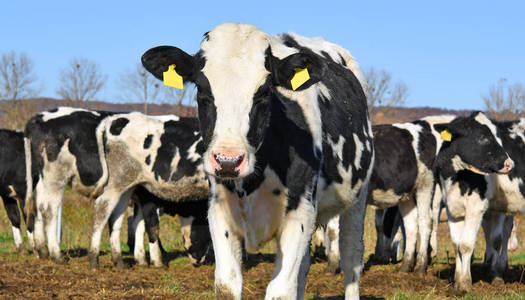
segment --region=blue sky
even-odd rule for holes
[[[0,54],[8,51],[25,52],[35,63],[35,70],[44,85],[42,96],[56,97],[59,71],[75,56],[88,58],[97,62],[109,77],[109,82],[100,95],[100,100],[113,101],[120,95],[116,82],[119,75],[136,64],[143,52],[152,47],[165,44],[178,46],[190,53],[197,52],[203,33],[226,21],[250,23],[271,34],[292,31],[305,36],[321,36],[348,49],[365,69],[371,66],[389,71],[395,79],[403,80],[411,90],[407,106],[431,106],[447,108],[484,109],[481,97],[500,78],[525,84],[525,1],[379,1],[232,1],[86,1],[48,1],[4,1],[1,6],[3,14],[0,20]]]

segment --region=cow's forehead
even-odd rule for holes
[[[492,134],[495,138],[499,145],[502,145],[502,142],[497,132],[497,129],[494,123],[484,114],[480,112],[480,113],[477,114],[474,119],[479,123],[488,127]]]
[[[268,35],[251,25],[243,24],[225,23],[211,30],[201,44],[202,55],[205,59],[205,64],[202,71],[210,83],[211,88],[216,100],[220,100],[221,96],[230,97],[232,92],[238,96],[244,95],[250,98],[258,87],[264,83],[269,72],[265,69],[266,51],[270,44]]]

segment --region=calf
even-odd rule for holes
[[[26,218],[25,209],[26,185],[26,179],[25,156],[23,132],[0,129],[0,192],[12,229],[15,246],[18,252],[24,252],[25,249],[20,229],[21,223],[21,218],[19,210],[19,204],[25,220]]]
[[[455,288],[458,293],[464,293],[470,291],[472,283],[470,271],[470,264],[478,230],[481,224],[484,213],[494,201],[490,200],[494,192],[498,193],[502,188],[513,191],[511,195],[516,195],[516,191],[520,181],[520,170],[509,173],[513,168],[515,159],[520,166],[524,156],[518,152],[513,153],[514,147],[510,148],[505,147],[510,141],[522,141],[519,130],[507,123],[507,131],[503,130],[501,125],[490,120],[482,112],[474,112],[468,117],[458,118],[447,124],[436,124],[435,128],[439,131],[444,131],[445,141],[442,146],[435,163],[436,171],[439,177],[446,206],[451,237],[457,252],[455,278]],[[491,182],[491,177],[495,180],[505,181],[509,186],[501,185],[497,187]],[[494,173],[509,174],[504,176],[492,175]]]
[[[99,185],[97,189],[98,196],[95,201],[93,231],[89,253],[91,268],[97,268],[101,233],[111,214],[113,229],[111,240],[111,246],[114,262],[118,265],[122,264],[119,234],[125,210],[129,202],[130,196],[136,187],[140,185],[159,198],[172,202],[180,202],[201,201],[209,196],[209,186],[202,168],[203,143],[199,131],[198,121],[194,118],[185,118],[174,116],[149,116],[139,113],[128,113],[109,116],[103,120],[97,130],[97,141],[103,144],[101,156],[105,157],[107,171],[110,175],[104,183]],[[160,245],[154,241],[150,249],[150,253],[156,265],[161,264],[161,254]],[[139,257],[139,263],[143,263],[143,258]]]
[[[197,99],[200,126],[205,150],[203,157],[204,171],[209,174],[211,196],[208,216],[216,261],[215,278],[216,297],[240,299],[242,290],[241,245],[242,239],[248,252],[253,252],[272,239],[277,239],[276,269],[266,291],[266,299],[302,299],[309,267],[309,244],[316,221],[326,223],[328,219],[344,210],[340,222],[344,237],[341,241],[343,268],[346,275],[345,292],[347,299],[359,297],[359,277],[362,269],[363,243],[362,236],[366,193],[373,162],[372,132],[366,104],[366,82],[355,60],[346,50],[321,38],[307,38],[293,34],[270,36],[251,25],[226,23],[205,34],[200,51],[192,56],[175,47],[161,46],[149,50],[142,56],[142,64],[159,80],[172,64],[185,81],[194,82],[198,89]]]
[[[181,231],[183,239],[183,244],[193,265],[197,266],[203,263],[206,259],[207,254],[211,247],[211,240],[207,218],[208,200],[208,195],[197,201],[190,201],[172,202],[163,200],[157,197],[144,188],[140,186],[135,190],[134,202],[135,206],[133,217],[128,218],[128,243],[135,253],[135,257],[140,264],[145,264],[145,254],[143,242],[144,232],[144,226],[149,238],[149,249],[159,249],[164,253],[159,236],[160,225],[159,214],[159,210],[163,213],[173,216],[178,215],[180,216]],[[156,252],[152,251],[150,256],[153,265],[159,267],[163,265],[161,257],[156,257]]]
[[[26,169],[31,171],[26,172],[27,182],[27,195],[29,210],[32,211],[33,203],[36,203],[36,212],[34,234],[34,241],[36,249],[42,258],[50,254],[52,259],[59,264],[65,261],[60,252],[57,236],[57,212],[61,205],[64,188],[69,184],[77,191],[87,194],[91,193],[98,184],[105,182],[108,174],[105,165],[104,158],[98,154],[102,151],[103,145],[97,142],[96,129],[100,123],[109,113],[66,107],[60,107],[53,110],[42,112],[30,119],[27,124],[24,135],[26,139]],[[45,248],[46,236],[48,249]]]

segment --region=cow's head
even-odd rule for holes
[[[164,71],[174,64],[177,72],[187,81],[193,82],[198,88],[197,98],[200,127],[206,149],[203,159],[204,169],[207,173],[223,178],[241,178],[253,173],[255,165],[255,154],[262,143],[264,135],[270,119],[270,106],[275,99],[276,87],[291,89],[290,81],[296,68],[308,68],[310,79],[298,89],[306,89],[322,78],[322,70],[321,57],[314,54],[295,53],[289,49],[289,55],[280,59],[272,55],[271,38],[252,25],[227,23],[217,27],[205,35],[199,52],[193,56],[176,47],[161,46],[148,50],[142,57],[143,66],[156,77],[162,80]]]
[[[456,119],[449,123],[435,124],[434,126],[439,132],[448,131],[444,136],[448,143],[444,143],[442,149],[455,171],[466,169],[480,174],[495,173],[507,173],[514,167],[514,163],[510,158],[504,149],[500,138],[497,134],[497,129],[494,123],[484,114],[480,112],[474,112],[469,117]],[[442,152],[439,157],[443,157]]]
[[[192,264],[197,267],[206,261],[206,255],[212,246],[212,244],[209,227],[206,216],[205,215],[198,217],[180,217],[181,223],[181,229],[184,247]]]

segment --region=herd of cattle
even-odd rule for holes
[[[397,256],[398,228],[404,227],[404,250],[401,271],[424,272],[437,251],[436,230],[441,207],[446,208],[452,241],[457,251],[455,285],[457,292],[468,292],[471,288],[470,264],[479,226],[483,226],[487,242],[485,258],[495,278],[501,278],[507,266],[507,244],[512,228],[514,214],[525,213],[525,119],[497,123],[478,111],[466,117],[446,116],[429,117],[409,123],[371,126],[366,103],[366,83],[357,63],[348,51],[321,38],[308,38],[293,34],[270,36],[250,25],[226,23],[205,34],[199,51],[192,56],[177,47],[163,46],[150,49],[142,57],[143,66],[158,79],[172,64],[185,82],[193,82],[198,88],[198,119],[169,116],[149,116],[139,113],[116,113],[65,107],[39,113],[28,121],[24,132],[0,130],[0,192],[12,225],[15,245],[22,252],[25,248],[20,230],[19,202],[27,219],[29,248],[42,257],[50,256],[56,263],[64,263],[57,234],[57,217],[66,185],[94,199],[93,226],[89,254],[90,268],[97,268],[101,235],[105,224],[109,223],[112,260],[116,266],[123,267],[120,245],[120,232],[130,200],[134,203],[133,219],[128,220],[135,259],[138,264],[147,264],[143,241],[144,231],[148,233],[151,265],[162,266],[162,247],[159,238],[159,208],[172,215],[180,215],[185,248],[193,264],[203,263],[207,254],[215,257],[215,290],[217,298],[240,299],[242,288],[242,251],[255,252],[271,239],[277,240],[276,269],[266,291],[266,299],[302,299],[310,263],[310,242],[326,247],[330,271],[341,267],[345,274],[345,299],[359,299],[359,277],[363,268],[363,230],[366,204],[375,206],[378,237],[375,257],[386,262]],[[290,81],[297,69],[307,68],[310,78],[299,87],[292,88]]]

